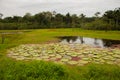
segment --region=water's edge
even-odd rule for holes
[[[108,47],[120,47],[120,40],[116,40],[104,39],[92,38],[88,37],[74,36],[63,36],[59,37],[56,38],[59,38],[61,43],[65,43],[74,44],[76,43],[81,44],[87,44],[95,47],[99,47],[103,48]]]

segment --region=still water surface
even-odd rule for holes
[[[111,47],[109,46],[120,44],[120,40],[115,40],[103,39],[91,38],[87,37],[73,36],[64,36],[62,37],[57,37],[59,38],[61,43],[65,43],[74,44],[76,43],[81,44],[86,44],[96,47],[102,47],[100,48]]]

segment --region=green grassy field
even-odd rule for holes
[[[109,39],[116,40],[120,40],[120,31],[106,31],[108,32],[104,31],[97,31],[89,30],[73,29],[37,29],[35,30],[30,30],[22,31],[24,30],[19,30],[20,33],[20,31],[24,32],[23,34],[19,34],[13,35],[13,36],[9,38],[10,37],[7,37],[5,43],[14,43],[12,44],[16,43],[14,44],[19,43],[17,44],[26,43],[39,43],[49,41],[55,41],[57,38],[54,37],[61,36],[78,36],[91,37],[96,38]],[[5,31],[0,31],[1,32],[10,32],[12,31],[7,31],[3,30]],[[12,32],[15,32],[13,29]]]
[[[83,66],[72,66],[56,64],[51,62],[37,61],[17,61],[7,57],[7,55],[6,50],[12,47],[14,47],[21,44],[36,44],[50,42],[54,42],[58,40],[56,37],[59,36],[82,36],[98,38],[107,39],[120,40],[120,31],[106,31],[108,32],[102,31],[93,31],[89,30],[73,29],[39,29],[34,30],[27,30],[25,31],[21,30],[17,30],[24,32],[21,34],[5,35],[5,40],[4,44],[0,44],[0,80],[119,80],[120,78],[120,67],[116,65],[98,64],[91,64]],[[0,31],[1,32],[16,32],[13,30],[11,31],[7,30],[3,30],[5,31]],[[0,39],[1,41],[1,36]]]

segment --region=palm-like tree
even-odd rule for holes
[[[103,17],[109,24],[113,24],[112,23],[114,16],[114,12],[111,10],[108,11],[107,10],[103,16]]]
[[[86,15],[85,16],[82,12],[82,15],[81,13],[79,17],[82,19],[84,19]]]
[[[98,18],[101,13],[100,12],[96,12],[94,15],[96,15],[94,16]]]

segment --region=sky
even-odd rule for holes
[[[80,15],[81,13],[85,14],[85,15],[90,17],[91,16],[95,16],[93,15],[97,12],[101,12],[102,15],[105,11],[109,10],[113,10],[118,7],[120,7],[120,0],[0,0],[0,13],[1,13],[5,16],[3,17],[12,16],[23,16],[24,14],[29,12],[30,13],[33,15],[40,12],[47,11],[57,11],[55,12],[65,14],[67,13]]]

